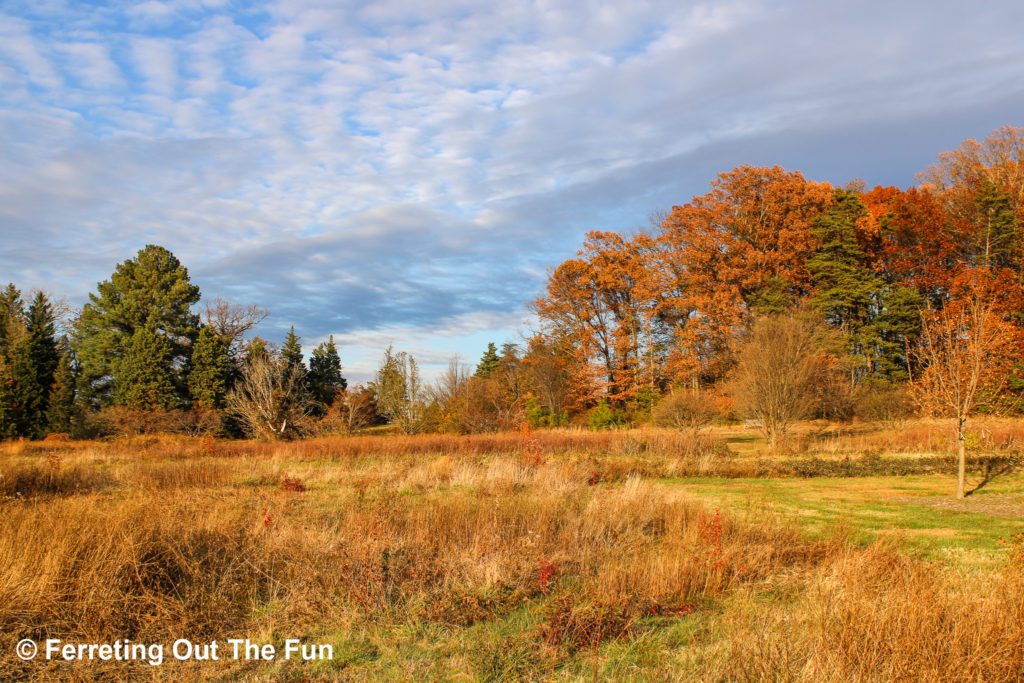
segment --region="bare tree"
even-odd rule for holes
[[[426,408],[426,392],[421,380],[415,359],[407,352],[396,352],[389,346],[377,372],[374,387],[376,393],[378,410],[393,424],[397,425],[404,433],[411,434],[421,429]]]
[[[923,326],[918,356],[920,362],[926,366],[915,384],[918,399],[924,409],[932,413],[951,417],[955,420],[958,443],[958,479],[956,497],[962,499],[966,494],[966,444],[964,425],[974,410],[981,404],[994,409],[1018,355],[1020,331],[1002,317],[993,298],[976,290],[968,299],[950,303],[940,311],[923,314]]]
[[[203,313],[203,318],[205,322],[222,340],[230,350],[233,357],[237,357],[244,335],[269,315],[268,311],[254,305],[233,304],[222,298],[216,297],[206,304]]]
[[[307,427],[312,405],[303,382],[303,373],[301,368],[290,366],[282,360],[266,354],[253,356],[245,363],[241,377],[228,396],[228,410],[238,417],[246,433],[255,438],[277,439],[300,433]]]
[[[466,365],[460,362],[458,356],[454,356],[450,360],[447,368],[429,389],[427,393],[429,398],[440,413],[440,427],[445,430],[462,432],[466,430],[465,420],[469,412],[471,393],[470,389],[471,379],[469,371]]]
[[[346,432],[350,434],[368,426],[373,422],[376,412],[373,400],[373,392],[362,385],[348,388],[340,394],[335,403],[343,419]]]
[[[355,385],[337,393],[326,414],[314,427],[317,434],[333,434],[337,433],[352,434],[374,423],[378,418],[372,390],[362,385]]]
[[[660,400],[654,407],[652,411],[652,419],[656,425],[675,429],[696,435],[711,422],[713,413],[709,394],[693,388],[671,387],[669,393]]]
[[[808,416],[816,403],[817,389],[823,377],[832,370],[833,360],[825,350],[828,333],[823,325],[814,322],[799,313],[791,315],[782,314],[759,317],[753,323],[746,345],[740,350],[734,380],[734,389],[738,407],[750,417],[758,421],[768,440],[770,448],[774,448],[785,436],[792,423]]]

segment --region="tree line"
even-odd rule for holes
[[[239,432],[254,433],[240,409],[240,391],[253,375],[259,361],[266,361],[276,375],[287,374],[295,380],[295,400],[308,415],[325,414],[346,384],[333,338],[313,349],[308,367],[293,327],[280,349],[259,337],[245,336],[268,314],[257,306],[240,306],[216,298],[198,313],[192,309],[200,300],[199,288],[191,283],[187,269],[166,248],[150,245],[116,267],[110,278],[100,283],[80,312],[67,321],[68,333],[57,335],[57,316],[47,296],[39,291],[27,308],[13,282],[0,295],[0,436],[38,438],[50,432],[82,435],[122,428]]]
[[[38,438],[50,432],[90,435],[129,429],[165,429],[270,438],[358,429],[388,422],[405,431],[467,432],[580,423],[599,428],[654,419],[663,424],[701,424],[709,413],[758,419],[774,442],[797,417],[850,418],[856,411],[890,410],[915,398],[915,406],[952,406],[955,399],[941,399],[943,351],[962,347],[983,321],[986,337],[969,409],[1009,405],[1022,387],[1020,331],[1024,322],[1024,129],[1006,127],[940,155],[913,188],[867,187],[859,180],[838,188],[783,169],[744,166],[717,176],[708,192],[666,212],[649,230],[630,235],[598,231],[589,233],[578,256],[553,268],[542,295],[532,304],[540,326],[519,344],[489,345],[473,370],[455,361],[435,382],[425,383],[411,354],[388,348],[372,381],[349,387],[332,337],[312,350],[307,361],[294,327],[280,345],[250,334],[268,312],[218,299],[204,304],[185,267],[166,248],[150,245],[116,267],[77,314],[60,316],[44,293],[35,293],[27,305],[13,283],[0,293],[0,436]]]
[[[1003,127],[981,142],[968,140],[920,174],[920,185],[904,190],[892,186],[867,189],[861,180],[837,188],[783,169],[744,166],[719,175],[707,193],[673,208],[650,230],[631,235],[597,231],[589,233],[578,255],[553,270],[543,295],[534,303],[546,342],[565,350],[565,366],[574,368],[571,411],[606,402],[617,410],[636,413],[676,388],[699,390],[722,388],[737,377],[756,319],[773,316],[815,318],[828,329],[819,342],[829,348],[832,391],[812,408],[825,417],[849,417],[859,398],[916,383],[929,368],[926,327],[945,311],[947,317],[980,295],[991,301],[1000,319],[1018,330],[1024,321],[1024,129]],[[1006,388],[1021,388],[1015,363],[1005,381]],[[733,404],[743,397],[732,392]]]

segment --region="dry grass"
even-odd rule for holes
[[[4,678],[47,679],[227,677],[488,678],[575,677],[594,652],[660,637],[678,624],[708,623],[723,629],[708,645],[674,643],[646,663],[622,659],[602,677],[636,676],[824,680],[1008,680],[1021,675],[1021,570],[969,580],[885,546],[856,548],[841,534],[813,541],[775,520],[727,517],[654,478],[725,469],[738,458],[683,449],[674,433],[552,433],[468,437],[370,437],[277,444],[141,437],[108,444],[72,442],[6,444],[0,457],[0,673]],[[325,668],[228,662],[188,665],[21,663],[12,654],[20,638],[169,643],[180,636],[200,640],[248,637],[267,643],[295,636],[344,646],[358,633],[377,655],[352,656]],[[734,614],[719,607],[744,596],[771,608]],[[409,649],[428,639],[428,656],[387,648],[405,637]],[[691,657],[700,647],[711,648],[712,657]]]

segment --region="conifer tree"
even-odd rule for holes
[[[979,184],[974,199],[974,212],[973,221],[975,228],[974,250],[978,261],[985,266],[994,267],[1013,267],[1019,249],[1016,220],[1009,196],[996,185],[987,179],[983,179]]]
[[[159,408],[174,408],[180,403],[173,379],[174,348],[171,342],[152,325],[145,325],[134,332],[123,353],[112,368],[117,378],[114,394],[114,402],[118,405],[136,409],[149,410]]]
[[[62,433],[72,433],[74,428],[74,422],[77,416],[75,396],[75,387],[76,379],[73,368],[73,363],[70,353],[66,352],[60,356],[50,391],[46,416],[47,429],[51,432]]]
[[[848,190],[837,190],[835,194],[836,203],[827,212],[815,219],[811,230],[821,245],[806,262],[817,291],[811,302],[824,313],[826,319],[846,337],[850,352],[860,360],[861,374],[872,367],[874,340],[869,337],[872,330],[869,326],[875,312],[883,283],[866,267],[864,254],[857,243],[855,228],[857,222],[867,214],[867,209],[856,193]]]
[[[4,396],[0,398],[8,404],[7,414],[9,422],[6,430],[9,436],[39,437],[46,396],[44,388],[39,385],[36,369],[32,359],[30,338],[23,324],[19,322],[13,322],[8,326],[11,333],[7,368],[8,386]]]
[[[23,320],[25,312],[20,290],[17,289],[13,283],[9,283],[0,293],[0,355],[8,353],[9,339],[8,328],[12,321],[18,321]]]
[[[751,309],[762,315],[781,313],[791,309],[794,304],[794,297],[791,284],[786,280],[778,276],[773,276],[766,279],[763,285],[748,296],[748,303]]]
[[[160,360],[154,360],[153,372],[167,373],[158,384],[171,386],[170,395],[165,395],[163,388],[153,394],[159,405],[180,402],[185,385],[180,376],[182,368],[186,367],[192,343],[198,332],[198,317],[189,308],[200,299],[199,289],[190,282],[187,269],[165,248],[149,244],[134,257],[118,265],[110,279],[99,283],[97,293],[90,295],[74,334],[76,358],[81,368],[80,386],[86,398],[96,403],[122,402],[128,398],[150,393],[157,386],[151,383],[146,391],[121,385],[143,372],[140,358],[128,361],[129,346],[147,345],[160,351]],[[159,344],[152,339],[154,335],[163,338]],[[130,375],[122,376],[119,371],[128,371]]]
[[[227,353],[227,349],[221,337],[208,326],[202,326],[192,352],[188,376],[188,389],[193,405],[201,408],[218,409],[224,407],[227,390],[227,381],[230,370],[230,360]]]
[[[480,361],[474,373],[475,378],[488,379],[501,362],[501,357],[498,355],[496,346],[493,342],[489,342],[486,350],[482,356]]]
[[[300,345],[301,338],[295,334],[294,326],[292,326],[281,349],[280,357],[289,367],[293,368],[300,367],[305,370],[301,344]]]
[[[314,400],[325,406],[331,406],[337,393],[346,389],[348,383],[343,376],[340,359],[332,336],[326,341],[317,346],[311,354],[307,382]]]
[[[35,373],[35,383],[40,392],[38,403],[28,408],[29,417],[34,435],[44,436],[46,424],[46,405],[60,356],[55,329],[55,317],[52,305],[42,292],[37,292],[27,312],[26,324],[28,351]]]
[[[878,348],[876,354],[876,371],[887,379],[900,381],[913,379],[913,370],[911,366],[911,349],[921,333],[921,311],[924,306],[924,297],[914,288],[896,285],[885,288],[881,301],[881,309],[873,324],[873,337],[877,340]]]
[[[258,336],[252,338],[246,346],[244,357],[244,362],[253,361],[257,359],[265,360],[271,358],[271,352],[269,347],[267,341]]]

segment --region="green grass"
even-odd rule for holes
[[[1000,539],[1024,529],[1024,522],[1017,518],[989,513],[987,505],[1007,503],[1016,506],[1024,503],[1024,475],[1015,475],[996,479],[967,499],[963,510],[938,507],[934,503],[947,503],[956,483],[951,477],[937,475],[918,475],[902,477],[824,478],[802,479],[751,479],[691,478],[663,480],[665,484],[683,486],[708,504],[755,517],[769,513],[796,524],[814,536],[826,535],[838,528],[847,528],[858,542],[867,543],[881,537],[892,538],[932,559],[947,559],[970,564],[990,564],[1005,555]]]

